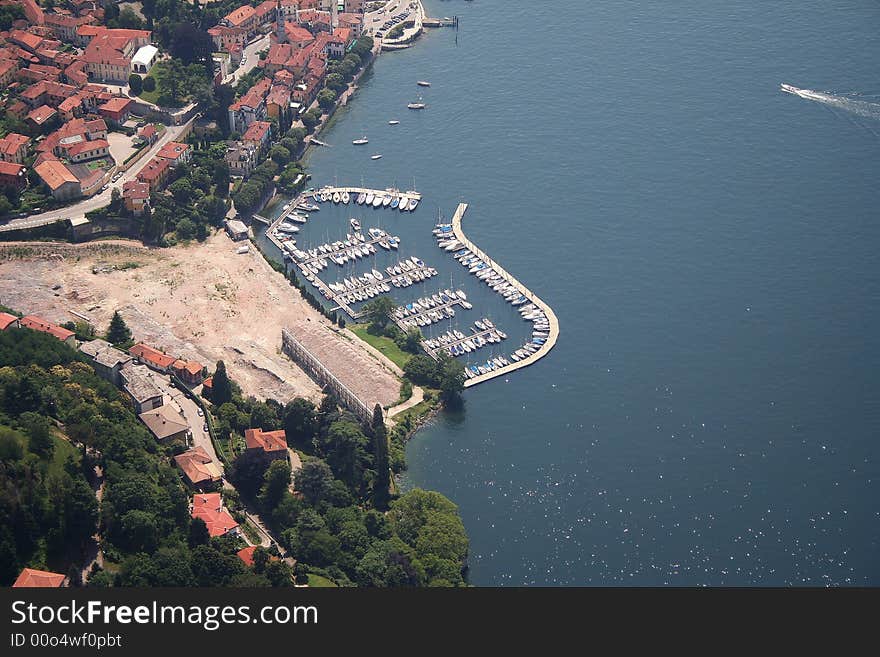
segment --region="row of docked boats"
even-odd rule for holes
[[[456,260],[472,274],[485,283],[509,303],[517,308],[524,319],[533,323],[531,338],[509,356],[510,360],[517,362],[524,360],[541,350],[550,336],[550,321],[542,309],[530,301],[517,286],[508,280],[506,276],[496,269],[493,263],[474,253],[455,237],[451,224],[438,224],[433,231],[439,247],[451,253]],[[465,375],[469,370],[474,377],[496,368],[490,368],[483,372],[471,366],[466,368]]]
[[[484,364],[478,365],[471,365],[465,366],[464,371],[466,378],[471,379],[476,377],[502,368],[511,364],[509,360],[503,356],[499,356],[487,360]]]
[[[396,265],[387,266],[384,274],[375,268],[360,276],[351,276],[335,283],[328,284],[329,292],[324,293],[326,297],[331,298],[335,297],[339,300],[350,304],[359,301],[366,300],[384,292],[391,292],[391,287],[404,288],[426,280],[438,274],[436,269],[426,266],[423,261],[415,257],[399,261]]]
[[[457,304],[466,309],[472,308],[472,304],[467,301],[465,293],[460,290],[454,292],[448,289],[429,296],[423,297],[399,307],[393,311],[392,315],[399,327],[404,329],[418,327],[427,326],[445,319],[451,319],[455,317],[455,312],[452,306]]]
[[[466,335],[457,329],[449,331],[434,338],[429,338],[424,341],[425,346],[432,351],[443,351],[454,357],[473,352],[489,344],[499,343],[508,337],[505,333],[493,325],[490,320],[484,318],[474,322],[474,327],[471,328],[473,335]]]
[[[384,207],[406,211],[414,211],[419,205],[419,199],[389,190],[384,191],[374,190],[361,192],[354,196],[354,192],[336,190],[330,188],[313,192],[311,199],[316,202],[332,202],[338,204],[349,204],[352,200],[358,205],[367,205],[375,208]]]

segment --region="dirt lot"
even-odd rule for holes
[[[342,336],[329,322],[303,301],[298,291],[268,265],[252,245],[249,254],[235,254],[238,245],[219,232],[204,243],[170,249],[146,249],[133,242],[100,242],[89,245],[41,245],[36,253],[12,255],[16,245],[0,245],[0,303],[56,322],[77,321],[77,312],[90,320],[103,333],[115,309],[120,311],[136,338],[174,355],[212,364],[221,359],[246,393],[261,398],[271,397],[284,401],[298,395],[317,399],[321,395],[315,383],[280,351],[282,326],[288,329],[366,403],[391,404],[399,395],[399,383],[393,372],[396,368],[346,332]]]

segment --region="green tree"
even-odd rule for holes
[[[21,425],[25,432],[28,438],[28,447],[29,451],[42,457],[48,459],[52,457],[55,446],[51,431],[50,425],[46,417],[34,412],[28,411],[21,414],[19,418]]]
[[[215,405],[219,405],[231,401],[232,397],[232,391],[230,379],[229,380],[223,360],[217,362],[216,370],[213,376],[212,395],[212,400]]]
[[[324,89],[318,93],[317,100],[319,105],[325,112],[332,108],[335,102],[337,97],[336,93],[329,89]]]
[[[363,310],[365,311],[372,325],[384,329],[390,320],[391,314],[395,307],[394,300],[387,296],[379,296],[364,306]]]
[[[286,460],[276,459],[270,464],[263,477],[264,482],[260,492],[259,499],[260,507],[266,512],[270,514],[277,506],[290,485],[291,481],[291,468]]]
[[[143,78],[139,75],[133,73],[129,76],[129,80],[128,80],[130,91],[133,95],[138,96],[142,93],[143,89]]]
[[[153,552],[158,545],[159,535],[158,523],[154,515],[145,511],[137,510],[131,510],[121,517],[120,547],[130,552]]]
[[[223,160],[218,160],[214,166],[212,178],[215,188],[215,195],[221,198],[227,198],[229,192],[230,172],[228,164]]]
[[[421,353],[421,342],[423,338],[421,331],[418,327],[412,327],[407,330],[405,334],[401,334],[399,342],[400,348],[408,353],[417,354]]]
[[[441,351],[440,360],[437,365],[437,382],[443,396],[447,401],[458,396],[464,388],[465,377],[463,364],[457,359]]]
[[[156,79],[152,76],[149,75],[144,78],[142,86],[143,90],[147,92],[151,92],[155,91],[156,87]]]
[[[302,493],[308,503],[314,505],[323,498],[329,490],[333,477],[332,471],[327,463],[320,459],[310,459],[304,463],[302,467],[294,476],[294,482],[296,490]]]
[[[177,203],[184,206],[188,204],[193,197],[194,191],[191,183],[185,176],[172,183],[168,188]]]
[[[288,444],[295,446],[303,447],[311,445],[318,428],[318,420],[314,404],[309,400],[297,397],[286,405],[283,412],[283,424]]]
[[[336,421],[331,424],[325,436],[319,433],[315,440],[315,444],[319,453],[327,462],[336,477],[346,483],[352,490],[356,490],[360,487],[366,463],[366,448],[368,441],[358,425],[352,422],[344,421]]]
[[[106,336],[107,341],[116,346],[123,345],[131,341],[132,335],[130,330],[118,311],[115,311],[110,323]]]
[[[376,475],[373,485],[373,504],[378,509],[383,510],[387,508],[390,495],[390,476],[387,434],[382,411],[381,405],[377,403],[374,409],[371,427],[373,434],[373,441],[374,467]]]
[[[210,541],[210,536],[206,525],[203,519],[199,518],[194,518],[191,520],[188,538],[188,544],[191,549],[199,545],[208,545]]]
[[[188,218],[185,217],[178,222],[175,231],[178,239],[183,240],[191,240],[196,234],[196,225]]]
[[[273,587],[277,587],[290,586],[292,582],[293,573],[289,565],[281,561],[271,561],[265,565],[265,575]]]
[[[280,145],[276,145],[271,148],[269,154],[270,158],[280,165],[285,165],[291,159],[291,153],[284,147]]]

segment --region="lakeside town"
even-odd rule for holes
[[[185,2],[0,1],[0,136],[0,252],[0,344],[4,389],[10,390],[40,376],[45,390],[72,380],[88,392],[89,408],[63,394],[53,402],[5,403],[0,418],[4,453],[43,469],[67,453],[62,485],[77,493],[77,507],[25,531],[15,518],[35,513],[25,501],[0,500],[11,522],[0,542],[6,561],[3,578],[14,586],[203,585],[460,585],[465,583],[467,540],[453,504],[429,490],[400,494],[391,477],[404,468],[403,443],[418,421],[437,404],[441,393],[411,385],[398,364],[327,317],[256,252],[231,248],[237,227],[277,192],[294,193],[305,188],[307,175],[297,160],[335,108],[348,102],[360,76],[381,51],[404,48],[421,32],[425,15],[420,3],[290,0],[245,4],[221,0],[202,8]],[[436,548],[396,528],[428,503],[456,547]],[[282,297],[296,310],[293,320],[253,315],[246,308],[270,307]],[[189,568],[171,582],[158,570],[173,551]],[[293,330],[306,363],[275,347],[286,330]],[[238,315],[251,340],[235,343],[224,320]],[[132,485],[154,502],[124,497]],[[122,451],[116,446],[123,426],[131,442]],[[239,301],[235,293],[252,280],[253,291]],[[203,260],[228,269],[204,274]],[[348,399],[369,399],[354,413]],[[137,238],[145,244],[111,240],[107,237]],[[429,530],[434,516],[417,520]],[[37,490],[49,483],[37,476]]]

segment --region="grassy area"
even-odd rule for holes
[[[313,587],[338,587],[335,583],[323,576],[311,573],[308,573],[308,586]]]
[[[346,326],[362,340],[375,348],[382,353],[401,368],[408,362],[412,355],[400,349],[392,339],[382,336],[377,336],[367,333],[367,324],[357,324]]]
[[[415,422],[423,416],[429,413],[434,408],[435,400],[424,400],[412,407],[396,415],[392,419],[397,424],[407,426]]]
[[[259,533],[248,519],[242,526],[243,531],[251,542],[255,545],[261,545],[262,539]]]
[[[150,103],[157,105],[159,104],[158,101],[159,96],[158,85],[157,88],[150,92],[144,90],[139,94],[138,98]]]
[[[80,462],[80,454],[76,447],[66,440],[57,436],[53,436],[55,447],[52,462],[49,467],[49,474],[60,475],[63,471],[64,465],[68,457],[73,457],[76,462]]]
[[[108,166],[107,162],[103,159],[99,160],[88,162],[86,165],[89,171],[94,171],[98,169],[107,167]]]

